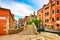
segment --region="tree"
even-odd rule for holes
[[[35,27],[38,28],[38,26],[39,26],[41,21],[36,19],[31,19],[33,20],[30,20],[26,23],[30,25],[33,23],[37,26]]]
[[[39,26],[41,21],[36,19],[31,20],[33,21],[33,22],[36,26],[38,29],[38,25]]]
[[[45,30],[42,28],[40,28],[41,22],[41,20],[34,19],[30,20],[26,23],[30,25],[33,23],[36,25],[37,31],[37,32],[41,33],[40,32]]]
[[[29,25],[30,25],[34,22],[31,20],[30,22],[30,20],[26,23]]]

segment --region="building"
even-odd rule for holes
[[[24,24],[26,24],[28,20],[28,17],[30,16],[25,16],[23,20],[24,22]]]
[[[43,25],[42,28],[43,26],[47,29],[45,30],[54,31],[59,31],[60,29],[60,0],[49,0],[49,3],[44,5],[42,8],[37,11],[37,17],[38,19],[41,18],[43,24],[41,25]],[[41,14],[41,12],[42,12],[42,13]]]
[[[32,15],[31,13],[30,16],[29,15],[28,20],[32,20],[37,18],[36,14],[35,16],[35,11]]]
[[[41,24],[39,28],[42,28],[43,26],[43,11],[44,10],[40,9],[36,12],[39,13],[37,15],[37,19],[41,21]]]
[[[0,9],[0,34],[8,34],[8,30],[9,30],[13,29],[14,25],[14,15],[12,14],[11,13],[9,9],[1,8]],[[13,16],[12,17],[12,15],[13,15]]]
[[[18,21],[16,20],[14,20],[14,29],[17,29],[18,27]]]
[[[27,23],[28,20],[36,19],[38,17],[35,15],[35,11],[32,15],[31,13],[30,16],[25,16],[24,19],[24,23]]]
[[[23,18],[19,18],[18,21],[18,27],[21,28],[19,27],[24,26],[24,23]]]
[[[23,24],[24,23],[22,18],[19,18],[18,20],[18,24]]]

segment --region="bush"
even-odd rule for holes
[[[31,21],[28,21],[27,24],[30,25],[34,22]]]
[[[34,19],[30,20],[26,23],[28,24],[30,24],[34,23],[36,25],[40,24],[40,20]]]

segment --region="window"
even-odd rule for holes
[[[57,1],[56,5],[59,5],[59,1]]]
[[[49,22],[49,19],[45,19],[45,22]]]
[[[59,17],[57,17],[56,20],[59,20]]]
[[[59,13],[59,9],[58,10],[57,8],[56,13]]]
[[[54,10],[52,10],[52,14],[54,14]]]
[[[47,26],[45,23],[45,28]]]
[[[54,4],[50,5],[52,6],[56,5]]]
[[[45,10],[49,9],[49,7],[46,7]]]
[[[46,12],[45,15],[46,17]]]
[[[49,12],[47,12],[47,17],[49,14]]]
[[[54,22],[54,18],[52,18],[52,22]]]
[[[45,21],[46,23],[46,18]]]
[[[47,19],[47,22],[49,22],[49,19]]]
[[[52,31],[54,29],[54,25],[52,25]]]
[[[56,25],[59,26],[59,24]]]
[[[48,16],[49,14],[49,12],[45,13],[45,16]]]

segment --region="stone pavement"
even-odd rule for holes
[[[35,38],[30,39],[33,40],[38,40],[36,39],[41,40],[60,40],[60,36],[59,36],[56,34],[44,32],[42,32]]]
[[[39,33],[41,34],[36,34],[36,30],[34,26],[35,25],[29,25],[25,28],[27,29],[25,29],[21,32],[17,34],[8,35],[4,35],[0,36],[0,40],[60,40],[60,36],[59,36],[56,34],[44,32]]]
[[[43,32],[37,35],[24,35],[16,34],[8,35],[0,36],[0,40],[60,40],[60,36],[59,36],[56,34],[49,33],[45,32]]]
[[[14,35],[10,35],[0,36],[0,40],[29,40],[29,39],[37,36],[33,35],[25,35],[13,34]]]

